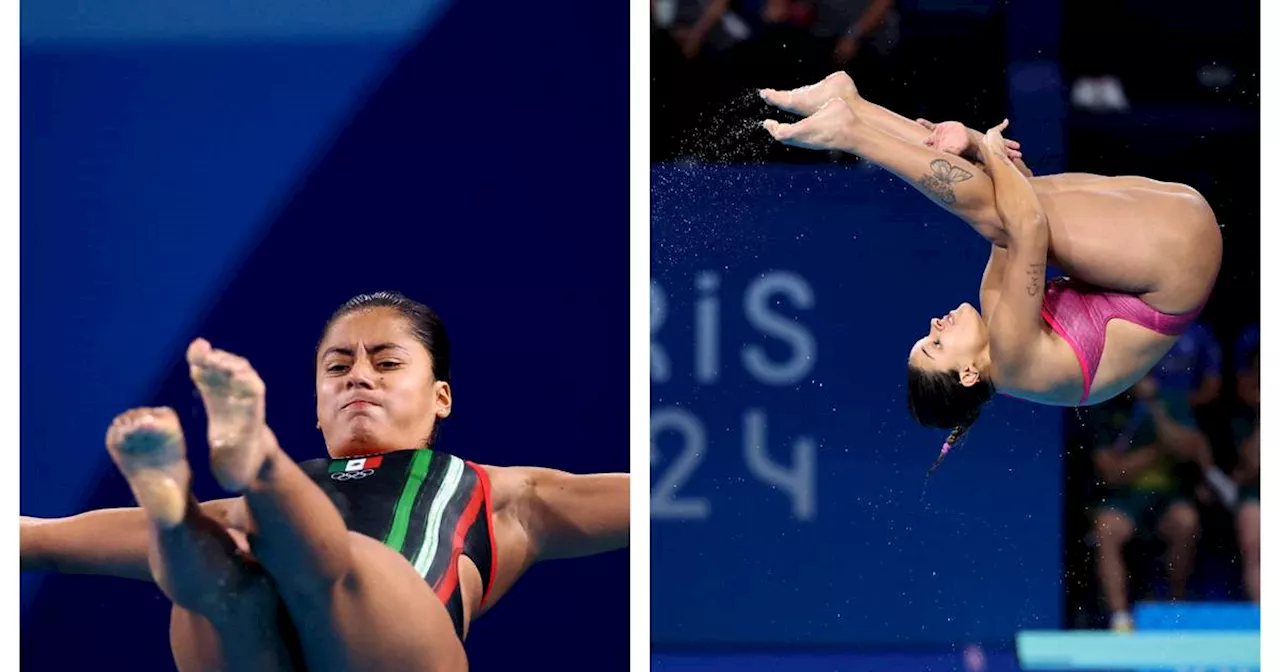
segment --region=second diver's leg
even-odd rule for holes
[[[153,579],[174,605],[174,625],[200,621],[206,631],[201,647],[192,648],[183,636],[172,640],[175,660],[183,672],[194,670],[292,670],[291,656],[284,646],[275,619],[263,617],[274,612],[278,599],[265,574],[247,562],[243,554],[247,544],[237,542],[221,522],[204,513],[190,492],[190,468],[186,460],[184,437],[176,414],[168,408],[140,408],[119,415],[109,429],[106,442],[109,454],[127,481],[150,525],[149,563]]]

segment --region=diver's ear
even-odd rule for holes
[[[438,381],[433,384],[433,393],[435,397],[436,412],[436,416],[442,419],[447,417],[451,414],[452,406],[452,396],[450,383]]]
[[[962,369],[959,374],[961,384],[966,387],[971,387],[981,380],[981,376],[977,368],[972,365],[969,365]]]

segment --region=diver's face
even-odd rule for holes
[[[981,354],[987,345],[988,335],[985,323],[976,309],[968,303],[963,303],[954,310],[942,316],[930,320],[927,334],[913,344],[908,361],[912,366],[928,371],[964,371],[971,368],[975,369]]]
[[[332,325],[321,344],[316,369],[317,413],[320,427],[332,457],[423,447],[429,441],[437,419],[447,417],[451,409],[451,391],[448,383],[435,380],[430,352],[414,337],[409,323],[392,308],[375,308],[354,312],[339,319]]]

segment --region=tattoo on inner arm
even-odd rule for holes
[[[949,206],[955,204],[957,199],[954,190],[954,185],[972,178],[973,174],[962,168],[953,165],[944,159],[935,159],[930,164],[931,171],[920,178],[921,187],[938,198],[942,203]]]
[[[1045,264],[1032,264],[1027,271],[1029,281],[1027,287],[1028,296],[1035,296],[1043,290],[1044,282]]]

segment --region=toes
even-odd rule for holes
[[[192,342],[187,351],[187,358],[191,367],[197,369],[216,369],[228,371],[241,370],[247,366],[247,361],[237,355],[226,351],[213,348],[209,342],[201,337]]]
[[[205,367],[212,369],[216,369],[232,373],[241,369],[241,358],[225,351],[212,349],[205,361]]]
[[[165,407],[151,408],[139,409],[137,416],[131,419],[125,427],[134,430],[144,429],[165,431],[180,425],[176,414],[172,409]]]
[[[763,122],[763,126],[776,140],[782,140],[789,136],[789,132],[790,124],[784,124],[772,119],[768,119]]]
[[[758,92],[759,94],[764,101],[769,104],[778,107],[783,107],[785,94],[776,90],[770,89],[763,89]]]
[[[186,357],[189,364],[194,367],[199,365],[205,361],[212,348],[209,342],[202,338],[197,338],[190,343],[187,350]]]
[[[215,349],[205,339],[196,339],[188,349],[188,360],[193,377],[204,377],[210,375],[231,375],[251,370],[247,360],[240,356],[223,350]]]
[[[142,431],[147,431],[169,435],[181,436],[181,425],[177,415],[172,409],[167,407],[151,408],[144,407],[129,410],[117,416],[108,429],[106,440],[109,445],[118,446],[129,435]]]
[[[112,423],[111,427],[117,429],[124,430],[141,424],[146,419],[163,411],[169,409],[157,409],[145,407],[141,407],[128,410],[116,416]]]
[[[259,396],[265,394],[265,385],[257,373],[245,358],[229,352],[212,348],[206,340],[199,339],[189,348],[190,360],[190,376],[203,396],[211,395],[221,397],[229,393],[235,396]]]
[[[206,387],[217,387],[225,385],[229,381],[230,377],[230,373],[221,367],[211,365],[208,361],[201,365],[191,367],[191,377],[194,383],[203,390]]]
[[[171,407],[160,407],[150,409],[149,417],[154,418],[158,423],[176,426],[180,424],[176,413]]]
[[[115,417],[109,426],[106,434],[105,441],[108,446],[113,446],[118,444],[123,433],[131,422],[130,415],[137,411],[127,411]]]

